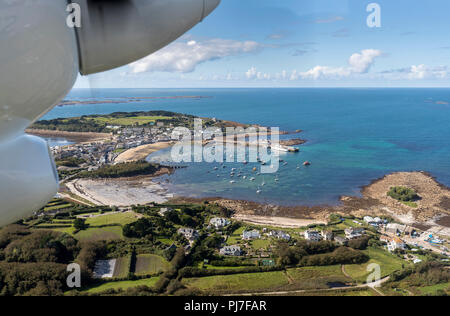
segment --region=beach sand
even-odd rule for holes
[[[328,222],[319,220],[311,219],[303,219],[293,218],[279,217],[263,216],[259,216],[240,214],[236,214],[233,219],[243,222],[255,225],[266,226],[270,226],[282,228],[296,228],[305,227],[312,224],[325,224]]]
[[[163,203],[168,201],[172,196],[160,185],[154,182],[149,178],[138,177],[140,179],[109,179],[99,180],[79,179],[66,183],[66,187],[74,194],[97,205],[119,206],[142,205],[153,203]]]
[[[123,163],[135,161],[144,160],[151,154],[160,150],[173,146],[174,142],[161,142],[157,143],[151,144],[141,146],[127,150],[119,155],[115,160],[116,163]]]

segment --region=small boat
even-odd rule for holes
[[[262,190],[259,189],[255,192],[258,194],[262,193]]]
[[[253,177],[248,180],[253,181],[256,179]]]
[[[243,162],[244,165],[248,164],[248,163],[245,159]]]
[[[243,176],[243,179],[246,179],[247,177],[248,176]]]
[[[214,170],[218,170],[218,167],[214,167]]]
[[[302,164],[305,166],[309,166],[312,164],[308,161],[306,161]]]
[[[285,166],[289,163],[286,162],[284,162],[283,165]]]
[[[230,184],[234,184],[235,182],[236,181],[232,180],[231,179]]]
[[[255,172],[256,170],[257,172],[257,168],[255,166],[252,170]]]

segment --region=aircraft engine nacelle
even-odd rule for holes
[[[219,5],[220,0],[118,0],[114,1],[108,0],[73,0],[81,6],[81,27],[76,29],[78,37],[80,58],[80,72],[84,75],[106,71],[129,63],[145,57],[171,43],[201,21]]]
[[[58,175],[48,146],[45,140],[33,136],[25,135],[10,142],[0,144],[0,175],[1,179],[0,186],[0,226],[16,221],[25,216],[30,214],[30,210],[38,210],[50,200],[55,194],[58,189]]]

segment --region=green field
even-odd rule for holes
[[[267,248],[271,243],[271,241],[267,239],[256,239],[251,241],[251,247],[255,250],[263,249],[267,249]]]
[[[102,117],[97,117],[89,118],[89,120],[92,120],[99,124],[105,124],[123,126],[129,126],[144,125],[158,121],[169,120],[173,118],[166,116],[137,116],[135,117],[124,118]]]
[[[169,268],[170,264],[163,258],[159,256],[150,254],[137,255],[135,275],[142,275],[153,274],[165,271]]]
[[[445,283],[419,288],[420,292],[425,295],[431,294],[432,295],[436,295],[437,293],[437,291],[442,290],[448,292],[446,293],[450,293],[450,283],[448,282],[446,283]]]
[[[53,206],[49,206],[44,208],[44,212],[54,211],[57,210],[61,210],[67,208],[73,207],[73,204],[69,203],[67,203],[65,204],[57,205]]]
[[[348,284],[354,281],[350,278],[346,277],[342,272],[342,269],[340,265],[335,265],[333,266],[328,266],[306,267],[292,269],[288,269],[287,273],[291,280],[296,286],[294,287],[297,289],[325,289],[330,287],[330,283],[337,283]]]
[[[188,278],[183,280],[183,283],[189,288],[196,288],[206,292],[232,293],[234,292],[238,293],[243,292],[276,290],[289,284],[289,281],[283,271],[276,271],[275,272],[253,273],[230,275],[224,275],[212,276],[197,278]]]
[[[123,289],[123,290],[135,287],[142,286],[146,286],[151,287],[155,285],[159,278],[160,277],[155,277],[153,278],[145,279],[133,281],[124,281],[110,282],[104,283],[100,285],[92,287],[82,292],[94,294],[104,292],[104,291],[114,289],[114,290]]]
[[[99,215],[95,217],[89,218],[86,220],[86,224],[87,224],[91,226],[99,226],[116,224],[123,225],[129,224],[134,222],[138,219],[136,214],[132,212],[127,212],[123,213],[117,213],[111,214]]]
[[[291,278],[296,281],[303,281],[311,278],[330,277],[345,277],[343,273],[342,274],[342,269],[340,265],[334,265],[332,266],[323,266],[305,267],[288,269],[288,273]],[[348,281],[352,281],[349,278]]]
[[[373,290],[369,288],[365,289],[359,289],[337,290],[330,290],[312,291],[293,293],[292,296],[347,296],[362,296],[366,297],[379,296],[379,294]]]
[[[389,275],[393,272],[402,269],[402,265],[406,265],[405,261],[383,249],[377,248],[367,248],[369,249],[362,251],[371,258],[366,264],[358,265],[345,265],[345,270],[349,276],[350,276],[355,280],[361,283],[366,281],[368,275],[373,272],[368,272],[367,269],[368,265],[375,263],[379,264],[381,268],[381,276],[384,277]]]
[[[113,276],[115,278],[125,278],[128,276],[130,268],[131,257],[130,256],[126,257],[118,258],[116,261],[116,263]]]
[[[113,227],[95,228],[89,228],[86,230],[81,231],[74,235],[75,238],[81,241],[85,241],[88,240],[92,241],[105,240],[110,240],[121,239],[123,238],[122,229],[120,226],[111,226]]]
[[[245,227],[240,227],[231,234],[228,238],[226,242],[227,245],[236,245],[237,243],[242,241],[241,237],[243,232],[245,229]]]

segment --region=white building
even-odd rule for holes
[[[407,226],[405,225],[393,223],[388,223],[386,227],[386,232],[393,234],[400,234],[404,232],[406,230]]]
[[[182,235],[191,242],[196,240],[197,238],[198,240],[199,235],[198,231],[195,230],[191,228],[187,228],[183,227],[183,228],[178,229],[178,233]]]
[[[383,220],[381,218],[377,217],[374,218],[370,216],[365,216],[364,219],[364,221],[368,224],[372,226],[377,226],[382,224],[383,222]]]
[[[388,250],[391,252],[393,252],[398,249],[402,250],[406,250],[407,248],[406,244],[399,238],[395,237],[389,241],[387,247],[388,245]]]
[[[334,236],[333,232],[329,231],[325,231],[325,230],[321,232],[321,234],[324,240],[328,241],[332,241]]]
[[[251,230],[253,231],[244,231],[242,235],[242,239],[247,240],[256,239],[260,239],[261,237],[260,232],[256,230]]]
[[[322,240],[322,236],[321,235],[318,231],[312,230],[306,230],[304,234],[306,240],[317,242]]]
[[[362,237],[365,231],[363,228],[347,228],[349,229],[345,229],[345,234],[347,239],[354,239]]]
[[[210,224],[216,228],[216,229],[220,229],[232,223],[231,222],[229,219],[223,218],[213,218],[210,220]]]
[[[283,239],[289,241],[291,238],[291,236],[287,233],[283,231],[271,231],[269,234],[269,236],[279,239]]]
[[[240,248],[241,247],[233,245],[235,246],[226,246],[220,249],[220,254],[226,256],[241,256],[242,253]]]

